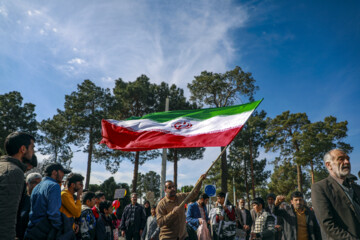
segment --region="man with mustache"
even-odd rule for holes
[[[356,239],[360,239],[360,188],[358,185],[349,183],[347,177],[351,171],[350,157],[342,150],[338,149],[334,149],[325,154],[324,159],[325,165],[329,173],[328,177],[312,185],[311,197],[314,210],[322,230],[323,238],[325,237],[329,240],[342,239],[347,239],[351,240]]]
[[[307,207],[305,205],[302,192],[296,191],[291,194],[291,206],[285,204],[283,208],[279,207],[281,203],[285,201],[285,196],[277,196],[276,198],[274,212],[276,216],[282,217],[283,221],[283,230],[284,228],[282,239],[285,240],[320,240],[322,239],[319,226],[315,217],[314,212]]]
[[[175,240],[185,240],[188,236],[186,229],[186,223],[185,208],[180,208],[179,206],[182,202],[190,193],[176,193],[176,187],[172,181],[168,180],[165,183],[165,196],[159,203],[156,209],[156,214],[158,226],[160,227],[160,240],[166,240],[164,239]],[[206,176],[204,173],[200,178],[200,183],[197,187],[191,194],[190,198],[188,199],[192,200],[198,195],[202,183]]]
[[[15,132],[8,135],[4,145],[7,155],[1,157],[0,160],[0,229],[0,239],[15,239],[16,232],[15,228],[18,208],[22,196],[24,185],[24,173],[27,167],[24,162],[28,161],[30,162],[34,153],[34,137],[26,133],[19,132]]]
[[[199,226],[203,224],[205,224],[206,225],[209,219],[208,217],[206,204],[207,204],[209,200],[209,196],[206,194],[202,194],[197,201],[193,203],[188,206],[188,210],[186,216],[186,220],[189,225],[196,231]]]

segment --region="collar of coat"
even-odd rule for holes
[[[27,168],[28,167],[17,159],[10,156],[6,156],[8,155],[4,156],[3,156],[0,158],[0,162],[9,162],[17,166],[18,166],[24,173]]]

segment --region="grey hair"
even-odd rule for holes
[[[325,163],[327,162],[331,162],[335,159],[334,158],[331,153],[332,152],[336,150],[339,151],[346,153],[344,150],[340,149],[333,149],[329,151],[324,155],[324,159],[323,157]]]
[[[30,183],[29,184],[36,179],[40,179],[41,181],[42,177],[41,174],[40,174],[36,172],[32,173],[30,173],[26,178],[26,183]]]

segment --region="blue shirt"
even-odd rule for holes
[[[42,181],[33,189],[30,200],[31,202],[31,208],[29,216],[29,223],[28,228],[30,229],[44,218],[47,217],[51,223],[55,228],[60,229],[62,224],[61,216],[60,212],[61,202],[61,191],[60,186],[53,178],[49,177],[44,177]]]

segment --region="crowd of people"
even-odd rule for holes
[[[24,174],[38,164],[34,153],[35,139],[27,133],[15,132],[7,137],[4,144],[7,155],[0,158],[0,239],[27,239],[31,240],[52,239],[118,240],[122,238],[129,240],[147,240],[170,239],[176,240],[193,239],[205,240],[209,239],[240,240],[258,239],[285,240],[360,239],[360,188],[350,176],[351,169],[350,158],[344,151],[337,149],[329,151],[324,157],[324,163],[329,173],[328,177],[312,185],[311,194],[312,207],[307,206],[303,193],[296,191],[292,192],[289,203],[285,201],[286,197],[269,193],[265,199],[258,197],[252,199],[250,209],[245,208],[245,199],[240,198],[237,204],[232,204],[223,192],[217,193],[215,204],[209,204],[209,196],[199,191],[206,174],[202,175],[195,187],[190,193],[178,193],[175,184],[171,181],[165,181],[165,197],[160,200],[156,206],[147,201],[142,205],[138,203],[138,194],[131,193],[131,202],[118,214],[114,213],[112,202],[106,199],[103,192],[84,191],[83,184],[84,177],[65,168],[60,163],[51,163],[46,166],[43,174],[37,173]],[[62,185],[65,174],[67,180]]]

